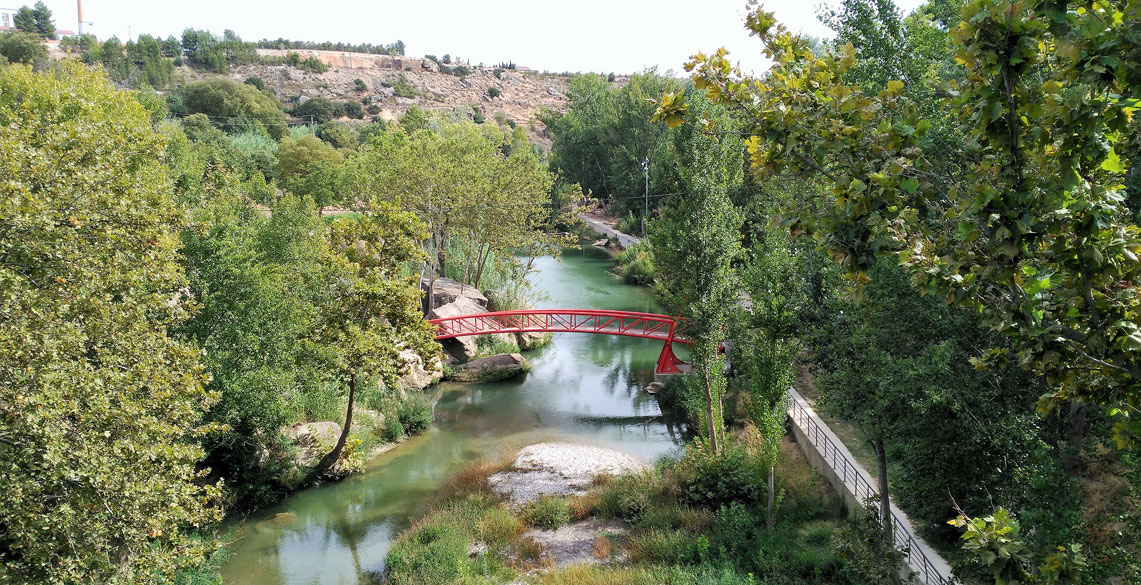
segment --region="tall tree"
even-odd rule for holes
[[[780,454],[780,443],[786,429],[788,390],[792,384],[798,347],[796,326],[798,322],[797,310],[804,295],[803,277],[799,275],[791,243],[786,233],[774,226],[766,226],[746,255],[740,278],[749,300],[743,302],[733,321],[733,362],[736,366],[746,412],[764,440],[762,454],[768,473],[766,524],[770,530],[775,526],[775,470]]]
[[[1122,202],[1124,164],[1140,147],[1135,89],[1141,84],[1141,5],[1123,0],[1085,6],[1039,2],[1010,4],[997,0],[968,1],[952,37],[967,74],[954,103],[973,155],[958,176],[943,176],[922,147],[933,124],[921,116],[902,79],[889,81],[884,90],[871,97],[842,81],[856,62],[854,48],[818,57],[762,9],[750,14],[747,25],[778,65],[764,80],[745,77],[730,65],[726,51],[697,55],[688,66],[698,87],[746,117],[752,169],[766,176],[787,173],[815,173],[832,186],[834,204],[815,217],[802,217],[790,226],[796,231],[809,230],[861,282],[877,257],[893,256],[910,270],[918,287],[980,311],[989,326],[1010,336],[1014,345],[989,352],[979,363],[1019,362],[1047,377],[1053,390],[1039,402],[1043,412],[1065,407],[1079,421],[1086,401],[1104,406],[1118,419],[1114,433],[1122,446],[1141,434],[1141,321],[1134,298],[1141,275],[1141,237]],[[664,101],[660,116],[680,122],[684,99]]]
[[[531,150],[514,151],[509,157],[504,154],[505,138],[498,130],[469,123],[443,125],[439,133],[421,130],[409,135],[398,129],[390,129],[373,139],[373,147],[348,162],[344,184],[347,197],[362,201],[376,193],[387,202],[413,211],[427,225],[428,234],[425,243],[430,288],[435,278],[447,275],[451,264],[450,251],[457,249],[467,250],[457,261],[463,279],[478,286],[485,266],[494,255],[509,256],[511,250],[529,250],[545,241],[543,228],[550,216],[549,192],[554,179]]]
[[[740,232],[742,216],[728,197],[728,190],[741,182],[741,142],[730,135],[710,138],[690,127],[676,131],[673,137],[681,154],[686,192],[670,201],[663,211],[661,219],[655,222],[650,237],[659,269],[657,278],[665,293],[667,304],[677,308],[684,319],[680,332],[692,340],[693,374],[688,379],[700,386],[705,398],[706,414],[704,425],[714,454],[724,447],[724,421],[722,400],[725,389],[725,361],[718,348],[725,337],[728,317],[740,301],[738,284],[733,264],[741,254]]]
[[[320,308],[313,340],[318,346],[330,376],[346,390],[347,406],[343,427],[334,448],[320,460],[312,472],[312,477],[319,477],[332,469],[344,449],[352,424],[354,404],[361,385],[376,380],[390,388],[396,387],[408,366],[398,353],[411,348],[425,364],[434,359],[440,348],[434,341],[435,329],[423,317],[419,310],[420,288],[416,278],[404,276],[407,263],[424,259],[417,243],[424,238],[423,225],[413,214],[372,199],[359,209],[364,213],[359,218],[340,218],[333,221],[327,234],[330,248],[328,293]]]
[[[0,457],[6,463],[0,467],[0,556],[5,578],[24,583],[169,583],[176,569],[201,563],[204,552],[186,531],[221,518],[212,502],[218,487],[203,483],[196,465],[204,454],[195,439],[202,411],[217,398],[203,388],[204,376],[198,349],[167,334],[187,317],[191,306],[179,260],[178,230],[186,223],[182,211],[173,204],[163,163],[163,138],[151,129],[149,113],[127,92],[115,92],[101,73],[87,71],[79,63],[62,63],[55,72],[39,74],[16,64],[0,70],[0,200],[0,313]]]
[[[36,34],[43,38],[50,39],[56,39],[56,33],[51,10],[40,0],[31,8],[25,5],[18,10],[14,16],[13,21],[15,28],[25,32]]]

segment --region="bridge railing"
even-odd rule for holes
[[[686,343],[685,339],[676,337],[675,332],[677,320],[666,315],[624,311],[565,309],[531,309],[527,310],[490,312],[433,319],[429,321],[439,328],[437,339],[483,334],[539,331],[601,333],[675,341]]]
[[[809,413],[804,404],[790,392],[789,397],[789,415],[821,455],[825,461],[843,481],[846,488],[850,487],[856,500],[862,502],[869,498],[880,496],[878,490],[864,474],[859,467],[848,459]],[[920,543],[907,529],[905,523],[892,511],[892,527],[893,539],[899,549],[903,550],[908,564],[925,585],[951,585],[951,577],[943,575],[931,561]]]

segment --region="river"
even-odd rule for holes
[[[526,354],[533,370],[518,380],[489,384],[440,384],[433,429],[368,462],[365,471],[339,482],[299,492],[279,504],[253,514],[235,530],[235,540],[227,548],[231,555],[221,570],[227,585],[350,585],[382,582],[385,556],[393,538],[424,508],[445,479],[467,462],[484,457],[496,457],[512,449],[547,440],[569,440],[610,447],[650,460],[681,445],[680,427],[664,421],[655,398],[641,391],[651,380],[661,341],[594,334],[561,333],[546,347]],[[542,258],[531,282],[548,296],[538,306],[556,308],[590,308],[653,312],[662,312],[649,289],[624,284],[607,271],[614,264],[603,251],[588,248],[566,251],[560,259]]]

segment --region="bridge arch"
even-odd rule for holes
[[[691,343],[677,334],[678,319],[667,315],[624,311],[585,309],[530,309],[515,311],[500,311],[434,319],[428,321],[437,326],[437,340],[468,336],[501,333],[548,332],[571,332],[614,335],[661,340],[665,344],[655,367],[655,374],[676,374],[688,371],[688,364],[675,356],[672,347],[673,343]]]

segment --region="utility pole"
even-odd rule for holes
[[[82,5],[82,0],[77,0],[78,27],[78,34],[82,39],[83,33],[83,27],[84,23]]]
[[[649,160],[647,155],[642,164],[645,176],[645,188],[644,209],[644,213],[642,219],[642,237],[647,237],[646,221],[648,214],[648,170]]]

